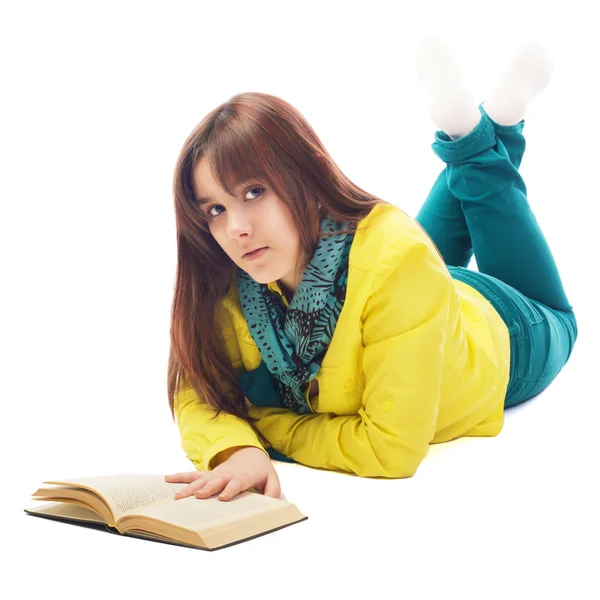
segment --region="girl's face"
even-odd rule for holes
[[[291,212],[275,193],[257,180],[249,180],[239,185],[233,197],[221,188],[211,175],[206,157],[203,157],[195,167],[193,177],[193,188],[197,203],[206,216],[212,236],[234,263],[249,274],[256,282],[264,284],[276,281],[285,289],[294,293],[302,278],[302,273],[294,273],[296,258],[301,251],[299,234],[293,221]],[[243,255],[252,250],[264,247],[268,248],[255,258]]]

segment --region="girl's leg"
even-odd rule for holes
[[[436,132],[432,149],[446,164],[446,181],[450,193],[459,199],[471,239],[479,270],[508,284],[529,298],[561,311],[572,310],[561,281],[558,269],[547,242],[528,203],[525,183],[510,158],[507,148],[484,108],[480,105],[481,119],[478,125],[466,135],[454,140],[442,131]],[[525,142],[521,132],[523,122],[513,126],[505,126],[513,144],[524,148]]]
[[[451,139],[461,138],[475,128],[480,119],[480,110],[476,109],[472,96],[465,83],[462,71],[453,55],[453,51],[443,38],[435,36],[426,39],[415,52],[417,74],[427,93],[432,118]],[[474,252],[470,233],[460,202],[450,191],[447,184],[447,170],[443,169],[437,178],[426,200],[416,217],[417,222],[424,228],[449,266],[467,267]],[[497,123],[497,135],[502,141],[515,168],[519,168],[525,148],[524,138],[519,135],[525,121],[513,118],[524,108],[523,100],[532,92],[530,81],[532,72],[536,76],[537,88],[544,87],[537,74],[545,71],[539,68],[539,48],[529,49],[516,57],[502,76],[487,102],[501,121],[518,124],[508,127]],[[528,82],[522,83],[521,71],[528,73]]]
[[[444,168],[437,178],[429,194],[415,218],[432,240],[440,252],[447,265],[467,267],[474,253],[471,237],[460,201],[449,190],[447,180],[447,168]],[[521,163],[525,149],[525,139],[521,134],[525,121],[521,120],[517,125],[507,126],[494,123],[497,137],[502,141],[512,164],[517,170]]]
[[[467,267],[473,254],[473,249],[470,235],[459,200],[448,190],[446,169],[443,169],[437,178],[427,198],[416,216],[417,221],[433,241],[445,261],[446,265]]]
[[[556,265],[543,235],[527,201],[526,187],[518,171],[525,147],[523,114],[527,104],[546,85],[551,70],[547,52],[537,44],[526,45],[513,60],[484,106],[479,106],[477,121],[471,114],[465,84],[447,46],[435,41],[424,45],[420,61],[420,76],[431,94],[432,114],[439,129],[433,149],[446,165],[419,214],[419,219],[436,243],[446,250],[458,268],[449,267],[452,277],[463,281],[478,290],[492,303],[506,324],[510,337],[510,378],[505,400],[506,407],[521,403],[546,388],[568,360],[578,334],[575,316],[565,294]],[[474,250],[480,273],[468,270],[459,261]],[[448,223],[457,224],[456,232],[448,235]],[[464,219],[459,217],[459,205]]]

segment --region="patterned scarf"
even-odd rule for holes
[[[288,309],[278,294],[270,290],[266,284],[259,284],[241,269],[237,269],[236,276],[241,306],[252,336],[260,351],[262,359],[256,370],[241,374],[238,378],[248,400],[255,406],[270,406],[290,409],[300,414],[311,412],[305,397],[311,380],[317,375],[323,358],[331,341],[346,295],[348,272],[348,257],[355,233],[350,233],[320,239]],[[332,232],[355,228],[349,223],[335,221],[326,216],[320,222],[321,231]]]

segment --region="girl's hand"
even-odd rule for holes
[[[181,482],[190,484],[174,495],[176,500],[192,495],[199,499],[208,498],[219,492],[218,500],[227,501],[243,491],[253,488],[267,496],[279,498],[281,494],[279,478],[270,458],[261,449],[254,447],[244,447],[237,450],[226,460],[210,471],[195,471],[164,476],[167,482]]]

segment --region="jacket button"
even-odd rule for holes
[[[352,390],[354,387],[354,383],[353,379],[347,379],[344,385],[345,390],[348,391]]]
[[[251,334],[249,333],[247,334],[246,335],[246,339],[249,341],[253,341],[253,338]]]
[[[392,402],[390,401],[385,401],[382,405],[383,410],[390,410],[392,407]]]

